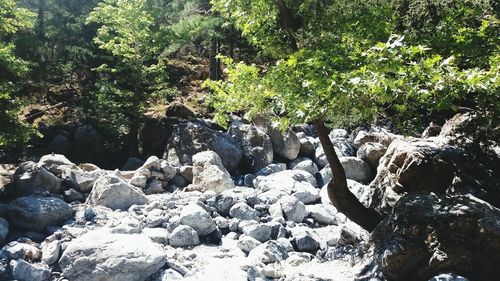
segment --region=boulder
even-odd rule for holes
[[[299,155],[307,157],[314,157],[315,152],[316,148],[314,144],[311,140],[313,138],[309,137],[299,138],[300,146]]]
[[[346,177],[347,178],[358,182],[365,183],[369,182],[372,178],[372,171],[369,165],[364,161],[358,158],[354,157],[340,157],[339,159],[345,171]]]
[[[316,164],[310,159],[306,157],[300,157],[294,160],[295,161],[290,162],[289,167],[293,170],[302,170],[308,172],[313,175],[314,175],[318,172],[318,168]]]
[[[308,231],[296,231],[298,232],[294,234],[293,239],[293,244],[295,245],[295,249],[300,252],[307,252],[314,253],[319,249],[320,245],[320,244],[316,238]]]
[[[41,157],[39,161],[35,166],[35,168],[44,168],[49,171],[55,175],[60,177],[66,169],[76,170],[80,169],[76,165],[67,159],[64,155],[58,154],[49,154]]]
[[[298,223],[302,222],[302,221],[306,215],[306,212],[305,205],[296,198],[297,197],[291,196],[285,196],[281,198],[280,197],[279,201],[281,208],[282,211],[286,220],[291,221]]]
[[[62,176],[65,185],[75,189],[83,193],[88,193],[91,191],[95,181],[101,176],[105,174],[106,172],[102,170],[96,170],[88,172],[80,170],[72,169],[67,169],[63,172]]]
[[[92,191],[86,201],[87,204],[98,205],[102,205],[114,210],[118,209],[127,210],[132,204],[141,205],[149,203],[149,201],[143,192],[139,189],[129,184],[117,175],[111,174],[102,175],[98,180],[95,181]]]
[[[16,260],[11,260],[10,265],[12,276],[15,280],[24,281],[34,281],[32,280],[40,281],[44,281],[49,280],[51,273],[50,269],[33,265],[21,259]]]
[[[158,248],[158,244],[151,241],[147,236],[140,234],[117,234],[111,233],[106,229],[98,229],[89,232],[75,239],[68,243],[59,261],[59,265],[65,278],[76,281],[106,280],[111,281],[115,280],[142,281],[159,271],[166,264],[166,255]]]
[[[283,132],[277,128],[272,126],[265,118],[259,117],[253,119],[254,124],[260,129],[266,133],[270,138],[272,143],[272,147],[275,154],[280,158],[290,161],[296,159],[298,155],[301,147],[299,139],[293,131],[289,129]]]
[[[338,157],[342,157],[353,156],[355,155],[355,151],[354,149],[348,141],[347,139],[342,138],[332,139],[333,146],[336,153]],[[315,161],[318,167],[321,168],[325,167],[328,163],[326,156],[322,147],[323,146],[319,146],[316,148],[315,155]]]
[[[387,147],[380,143],[372,142],[367,142],[360,147],[357,152],[357,157],[365,161],[369,164],[372,169],[376,170],[378,166],[380,158],[384,155],[387,150]]]
[[[413,193],[403,197],[396,203],[391,214],[378,225],[372,233],[371,238],[375,245],[375,261],[387,279],[400,280],[426,280],[442,272],[453,272],[477,280],[491,280],[491,276],[498,276],[500,272],[500,254],[500,210],[483,201],[471,196],[458,196],[448,197],[441,195],[422,193]]]
[[[244,252],[247,254],[261,244],[263,244],[262,243],[254,238],[251,237],[246,235],[241,235],[237,243],[238,248],[239,248]]]
[[[9,232],[9,224],[6,220],[1,217],[0,218],[0,245],[2,245]]]
[[[69,155],[71,154],[73,149],[73,145],[72,143],[66,134],[58,134],[51,140],[47,147],[47,152],[49,153],[53,153],[65,155]]]
[[[206,191],[213,191],[217,193],[234,188],[234,184],[230,174],[224,167],[220,158],[219,155],[212,151],[199,152],[193,156],[193,179],[192,188],[197,190]]]
[[[455,171],[453,160],[456,155],[456,149],[437,140],[423,140],[419,139],[407,140],[393,140],[386,153],[381,159],[375,179],[370,183],[369,206],[383,213],[389,213],[397,200],[403,195],[409,192],[418,191],[425,191],[439,193],[444,193],[451,184],[454,177]]]
[[[169,244],[172,246],[176,247],[195,246],[199,244],[200,244],[199,236],[195,229],[189,226],[185,225],[179,225],[179,226],[175,228],[169,236]]]
[[[97,162],[101,161],[105,151],[104,146],[104,140],[100,133],[91,125],[87,124],[77,128],[73,136],[73,154],[76,159],[80,162]]]
[[[272,231],[272,227],[270,225],[263,223],[259,223],[252,221],[248,221],[248,223],[244,224],[240,223],[239,227],[244,234],[257,240],[261,242],[265,242],[271,238]]]
[[[42,253],[38,247],[30,243],[24,243],[13,241],[7,244],[2,248],[3,252],[2,255],[4,254],[7,258],[15,260],[16,259],[21,259],[35,261],[39,261],[42,256]]]
[[[316,179],[310,173],[300,170],[287,170],[266,176],[259,176],[254,181],[254,185],[259,193],[258,198],[270,204],[274,203],[283,195],[295,195],[299,200],[303,200],[303,203],[307,204],[318,199],[318,192],[316,188]]]
[[[348,133],[347,130],[343,129],[334,129],[330,131],[329,135],[330,139],[342,138],[346,138],[348,137]]]
[[[41,257],[42,262],[48,265],[51,265],[58,261],[61,249],[61,243],[58,239],[49,243],[44,244],[42,248],[42,259]]]
[[[240,202],[235,204],[230,208],[229,214],[231,217],[236,218],[242,220],[258,220],[259,218],[260,212],[257,211],[245,203],[244,202]]]
[[[286,248],[280,243],[276,241],[272,240],[264,243],[254,248],[249,254],[249,259],[257,262],[267,264],[282,261],[288,259],[288,253]]]
[[[196,204],[190,203],[182,208],[180,215],[180,223],[191,227],[196,230],[199,235],[202,236],[208,235],[216,229],[216,226],[212,218],[208,212],[200,206]]]
[[[71,207],[61,199],[52,197],[37,197],[23,197],[15,199],[8,204],[7,211],[8,218],[11,225],[17,227],[28,230],[41,231],[45,230],[46,227],[59,225],[73,217],[73,211]]]
[[[228,134],[217,131],[201,124],[189,122],[183,122],[174,126],[173,132],[166,145],[164,156],[168,163],[174,166],[192,165],[192,156],[199,152],[209,150],[213,151],[219,155],[225,168],[230,171],[235,171],[239,164],[243,154],[239,144]]]
[[[269,165],[257,172],[256,176],[267,176],[276,173],[286,170],[286,164],[282,163],[277,163],[279,164],[271,164]]]
[[[24,162],[19,165],[12,177],[13,181],[12,184],[7,186],[7,192],[13,196],[16,197],[24,196],[33,194],[54,193],[59,193],[62,191],[61,180],[45,168],[41,167],[36,167],[36,163],[28,161],[30,162]]]
[[[242,124],[238,122],[233,122],[230,127],[228,133],[238,142],[242,149],[243,154],[243,158],[246,167],[250,168],[251,171],[256,172],[272,163],[273,159],[273,148],[271,140],[269,136],[255,126],[247,124]]]

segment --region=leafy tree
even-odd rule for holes
[[[13,0],[5,0],[0,2],[0,129],[0,147],[8,146],[22,143],[26,141],[29,135],[29,130],[27,126],[18,119],[17,115],[20,104],[20,102],[16,94],[18,90],[18,85],[19,79],[23,78],[30,70],[30,63],[20,58],[16,53],[16,46],[12,41],[17,32],[31,28],[33,26],[32,21],[34,15],[26,9],[17,7]]]
[[[407,45],[403,36],[390,35],[395,27],[394,12],[396,7],[387,1],[332,1],[310,0],[303,1],[259,0],[250,2],[242,0],[212,0],[215,9],[236,25],[249,40],[277,59],[276,63],[261,71],[257,66],[234,62],[227,58],[223,59],[226,66],[226,81],[209,81],[205,83],[214,91],[210,101],[216,110],[216,120],[220,123],[226,123],[226,113],[246,110],[247,118],[260,114],[267,114],[283,127],[304,122],[312,123],[315,127],[333,173],[333,179],[328,185],[328,195],[338,210],[367,230],[372,230],[382,218],[378,214],[362,205],[348,189],[344,170],[333,148],[325,123],[344,121],[351,122],[370,121],[389,112],[403,123],[417,123],[421,113],[452,108],[460,100],[470,94],[484,95],[478,88],[490,94],[498,90],[498,55],[489,69],[472,68],[465,71],[457,66],[453,57],[444,57],[421,45]]]
[[[87,18],[87,23],[95,23],[99,25],[94,41],[100,48],[109,52],[113,57],[112,62],[104,64],[94,69],[101,74],[101,78],[95,85],[99,88],[96,92],[98,113],[102,120],[110,120],[117,128],[124,127],[128,132],[128,144],[130,157],[139,155],[138,144],[138,132],[144,107],[150,99],[156,96],[168,94],[170,90],[166,85],[166,76],[163,62],[160,57],[162,47],[157,44],[158,40],[154,18],[150,11],[145,0],[105,0],[97,5]]]

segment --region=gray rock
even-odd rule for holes
[[[189,185],[189,181],[187,179],[180,175],[176,175],[170,182],[172,184],[176,186],[181,188],[185,187]]]
[[[217,131],[197,123],[185,122],[176,125],[170,138],[167,142],[164,158],[168,161],[168,163],[174,166],[192,165],[192,156],[199,152],[210,150],[216,152],[220,157],[225,168],[230,171],[234,171],[238,166],[243,154],[239,144],[228,134]]]
[[[105,172],[101,170],[96,170],[89,172],[79,170],[71,169],[65,169],[62,176],[65,184],[83,193],[89,193],[92,189],[95,181],[101,176],[105,174]]]
[[[451,273],[444,273],[433,277],[427,281],[468,281],[470,280],[464,277]]]
[[[364,183],[369,182],[372,178],[372,171],[369,165],[364,161],[358,158],[354,157],[340,157],[340,161],[345,171],[347,179],[351,179],[355,181]]]
[[[85,195],[76,190],[72,188],[73,189],[66,190],[64,193],[64,198],[66,202],[71,202],[78,201],[82,202],[86,199]]]
[[[169,244],[172,246],[176,247],[195,246],[199,244],[200,242],[198,234],[192,227],[185,225],[181,225],[174,229],[174,230],[169,237]]]
[[[247,167],[250,167],[252,171],[256,172],[272,163],[273,159],[273,146],[270,137],[264,132],[255,126],[247,124],[242,124],[238,122],[231,123],[228,133],[240,144],[243,152],[243,159]]]
[[[246,174],[244,177],[244,186],[249,187],[255,187],[253,186],[253,182],[255,179],[257,177],[252,174]]]
[[[73,211],[71,207],[61,199],[50,197],[22,197],[14,200],[9,203],[7,212],[9,221],[13,226],[28,230],[43,231],[46,227],[59,225],[65,221],[73,217]]]
[[[142,281],[160,270],[166,264],[166,255],[162,251],[158,249],[158,244],[152,242],[147,236],[139,234],[114,234],[110,233],[105,229],[97,229],[89,232],[75,239],[68,243],[59,262],[64,277],[70,280],[81,281],[102,280],[117,281],[121,280]]]
[[[193,203],[191,203],[185,206],[184,206],[180,214],[180,223],[184,225],[191,226],[200,236],[204,236],[210,233],[216,229],[216,226],[212,218],[208,212],[198,205]]]
[[[31,281],[35,280],[38,281],[42,281],[49,280],[51,272],[48,268],[38,267],[25,261],[21,259],[17,260],[11,260],[10,264],[12,275],[15,280],[24,281]]]
[[[145,228],[142,230],[143,234],[149,237],[153,242],[161,244],[166,244],[168,243],[168,239],[169,233],[167,229],[158,227],[156,228]]]
[[[313,253],[317,251],[319,249],[320,245],[319,241],[312,235],[307,231],[301,231],[295,234],[293,240],[297,251],[302,252],[308,252]]]
[[[286,164],[282,163],[277,163],[279,164],[270,164],[264,168],[263,168],[255,175],[260,176],[267,176],[276,173],[286,170]]]
[[[47,152],[65,155],[70,155],[73,149],[73,146],[71,142],[68,137],[63,134],[57,134],[52,140],[49,144],[47,148]]]
[[[291,221],[298,223],[302,221],[306,215],[305,206],[302,202],[299,201],[296,197],[292,196],[285,196],[280,199],[279,202],[284,215],[285,219]]]
[[[348,136],[348,132],[344,129],[334,129],[330,131],[329,136],[331,139],[342,138],[347,138]]]
[[[307,157],[314,157],[316,148],[315,147],[313,143],[308,139],[310,138],[301,138],[299,139],[300,145],[299,155]]]
[[[387,147],[380,143],[372,142],[367,142],[360,147],[357,152],[357,157],[365,161],[375,170],[378,166],[380,158],[384,155],[387,150]]]
[[[293,170],[302,170],[308,172],[313,175],[314,175],[318,172],[318,168],[316,164],[310,159],[305,157],[301,157],[296,159],[289,164],[289,167]]]
[[[58,261],[60,253],[61,247],[61,242],[57,240],[43,245],[42,250],[42,262],[48,265],[51,265]]]
[[[187,181],[191,183],[193,180],[193,166],[186,165],[179,168],[179,174],[184,177]]]
[[[134,171],[141,167],[141,166],[146,162],[142,160],[135,157],[130,157],[132,158],[128,158],[121,170],[124,171]]]
[[[92,191],[86,201],[87,204],[98,205],[102,205],[114,210],[118,209],[127,210],[132,205],[143,205],[150,202],[141,190],[127,183],[123,179],[116,175],[106,174],[108,175],[101,176],[94,184]]]
[[[160,274],[155,280],[156,281],[163,281],[178,280],[182,280],[183,278],[183,276],[178,272],[174,270],[169,268],[162,272]]]
[[[73,136],[73,140],[74,156],[81,162],[97,162],[101,161],[104,154],[104,139],[97,130],[90,125],[88,124],[78,127]]]
[[[233,205],[237,203],[239,199],[238,198],[234,193],[226,193],[224,192],[216,197],[216,208],[218,213],[224,216],[225,216],[229,215],[230,209],[231,209]]]
[[[49,154],[41,157],[39,161],[36,165],[35,168],[44,168],[52,173],[57,176],[61,176],[66,169],[74,170],[78,170],[78,167],[73,163],[67,159],[64,155],[58,154]]]
[[[334,225],[338,224],[337,218],[336,218],[335,214],[335,210],[332,206],[320,204],[315,204],[317,205],[306,205],[306,210],[310,217],[314,219],[317,222],[321,224],[328,225]]]
[[[7,185],[7,191],[15,197],[37,194],[48,193],[59,193],[62,191],[60,179],[43,167],[36,167],[35,162],[23,162],[18,167],[12,177],[12,185]]]
[[[238,240],[237,245],[241,250],[247,254],[262,243],[254,238],[251,237],[246,235],[241,235]]]
[[[158,194],[163,192],[162,182],[156,179],[154,179],[149,183],[148,183],[144,191],[145,194],[147,195],[154,194]]]
[[[300,149],[300,142],[298,138],[295,133],[291,130],[286,130],[284,133],[277,128],[271,126],[265,118],[260,117],[258,118],[254,118],[253,121],[256,126],[263,131],[269,136],[271,140],[274,153],[279,157],[289,160],[294,160],[298,156]]]
[[[234,188],[234,184],[228,171],[224,167],[218,154],[212,151],[207,151],[201,152],[193,156],[193,188],[197,190],[208,191],[214,191],[218,193]]]
[[[2,249],[7,257],[14,260],[17,259],[21,259],[39,261],[42,256],[42,252],[36,246],[31,244],[18,242],[16,241],[12,241],[4,246]]]
[[[260,223],[252,223],[242,227],[242,232],[248,236],[249,236],[261,242],[264,242],[270,239],[272,232],[272,228],[268,224]]]
[[[249,259],[255,262],[260,263],[267,264],[282,261],[288,258],[288,253],[286,248],[280,243],[276,241],[268,241],[253,249],[249,254]]]
[[[354,149],[349,142],[345,139],[341,138],[342,139],[333,139],[332,142],[334,146],[334,149],[338,157],[342,157],[353,156],[355,155],[355,151]],[[318,146],[316,149],[315,154],[315,162],[320,169],[326,166],[328,163],[326,156],[322,147]]]
[[[259,212],[252,208],[250,206],[243,202],[239,202],[234,205],[230,208],[229,214],[230,216],[241,220],[258,220],[259,218],[260,212]]]

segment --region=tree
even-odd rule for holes
[[[226,81],[209,81],[205,84],[214,92],[209,102],[216,108],[216,120],[220,123],[227,122],[226,113],[244,111],[249,119],[258,114],[266,114],[285,127],[294,124],[309,122],[315,127],[333,173],[333,179],[328,185],[328,195],[335,207],[354,222],[371,231],[382,218],[374,211],[365,207],[348,189],[345,173],[330,141],[325,123],[371,121],[390,112],[403,123],[417,121],[421,113],[451,108],[466,95],[476,92],[476,88],[479,84],[490,92],[498,89],[498,62],[488,69],[475,68],[465,71],[457,67],[453,58],[430,53],[428,48],[421,45],[407,45],[403,36],[391,35],[395,27],[394,15],[395,7],[389,1],[332,1],[310,0],[303,1],[259,0],[250,2],[242,0],[212,0],[215,9],[242,31],[248,40],[277,59],[276,63],[261,71],[257,66],[234,62],[227,58],[223,58],[226,68]]]
[[[3,147],[23,143],[29,138],[29,128],[22,122],[18,119],[17,115],[20,103],[19,99],[16,95],[18,88],[19,79],[23,77],[29,72],[30,66],[29,62],[19,57],[16,53],[16,46],[12,41],[17,32],[31,28],[33,25],[32,21],[34,14],[23,8],[19,8],[13,0],[5,0],[0,3],[0,125],[1,129],[0,134],[0,147]]]
[[[100,48],[109,52],[113,57],[112,61],[94,69],[102,75],[97,84],[97,105],[104,119],[114,122],[115,127],[121,124],[127,128],[129,156],[138,156],[138,133],[143,110],[147,100],[156,95],[170,93],[165,81],[166,77],[163,62],[160,57],[162,46],[158,46],[158,41],[155,22],[145,0],[105,0],[97,5],[87,18],[87,24],[94,23],[99,25],[94,41]]]

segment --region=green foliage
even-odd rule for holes
[[[29,127],[20,121],[17,116],[20,105],[17,95],[18,88],[17,84],[20,78],[24,77],[29,71],[30,64],[16,55],[16,47],[9,39],[18,32],[32,27],[32,21],[33,14],[25,9],[17,7],[15,2],[11,0],[5,0],[0,3],[0,100],[0,147],[12,146],[23,143],[27,140],[30,132]]]

